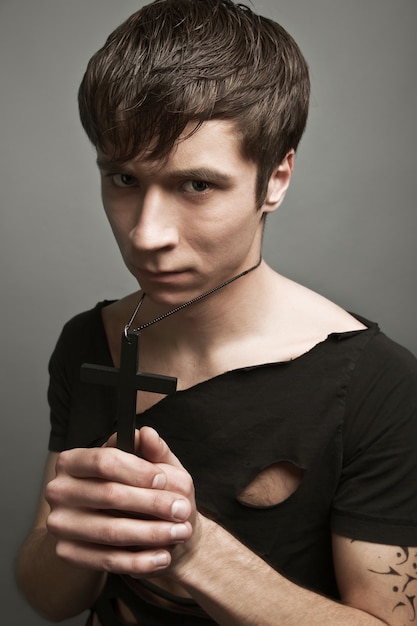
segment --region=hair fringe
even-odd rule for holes
[[[205,121],[212,119],[233,120],[240,135],[243,154],[258,165],[258,199],[264,193],[271,173],[291,149],[296,150],[307,122],[309,95],[309,74],[307,64],[296,43],[280,25],[267,18],[257,15],[246,5],[234,3],[230,0],[156,0],[135,13],[111,33],[104,45],[90,60],[79,89],[79,105],[81,121],[93,145],[122,163],[138,155],[153,159],[161,159],[167,156],[186,129],[192,124],[191,134]]]

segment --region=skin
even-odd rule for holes
[[[90,607],[110,571],[151,580],[175,593],[192,597],[221,625],[369,625],[412,626],[415,620],[409,606],[401,606],[387,576],[376,574],[375,563],[394,564],[393,547],[359,542],[335,535],[333,539],[335,567],[343,603],[337,603],[291,583],[196,509],[193,479],[154,430],[145,427],[136,433],[135,456],[116,450],[113,437],[100,449],[77,449],[49,455],[38,514],[33,529],[21,551],[18,564],[18,578],[33,606],[53,619],[63,619]],[[164,164],[135,160],[119,168],[108,162],[104,154],[98,154],[102,185],[103,204],[124,261],[147,294],[139,319],[144,322],[202,293],[255,264],[259,257],[265,215],[275,210],[283,200],[291,178],[294,156],[291,151],[271,176],[266,199],[260,210],[255,209],[256,166],[242,157],[232,123],[215,121],[204,124],[196,134],[179,144]],[[362,329],[362,325],[331,302],[281,276],[263,262],[258,269],[201,302],[149,328],[142,336],[140,366],[143,370],[178,376],[178,389],[184,389],[232,368],[297,358],[333,332]],[[115,365],[119,364],[119,337],[139,297],[137,292],[103,309],[103,321]],[[266,497],[268,502],[286,498],[285,485],[296,488],[298,477],[283,474],[284,468],[274,468],[251,487],[250,498]],[[161,397],[141,392],[136,405],[139,412],[158,401]],[[416,591],[415,582],[411,581],[407,592]],[[32,562],[40,563],[35,576]],[[257,312],[262,310],[262,325]]]
[[[191,139],[179,144],[165,164],[132,161],[121,167],[107,162],[104,155],[98,154],[103,205],[125,263],[152,302],[171,307],[183,303],[246,269],[258,261],[264,215],[275,209],[285,193],[292,170],[293,152],[290,153],[270,183],[267,201],[261,211],[254,211],[254,182],[256,175],[256,165],[241,158],[237,136],[230,125],[219,121],[206,125]]]

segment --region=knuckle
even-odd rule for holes
[[[57,511],[51,511],[46,520],[46,525],[48,532],[54,535],[58,534],[60,532],[62,525],[62,518],[61,514]]]
[[[167,493],[163,491],[154,491],[151,495],[151,511],[157,516],[170,517],[170,512],[172,505],[173,501],[173,497],[168,497]]]
[[[104,525],[99,529],[98,534],[98,539],[99,543],[106,545],[110,545],[111,546],[116,545],[117,541],[118,534],[113,525],[109,523]]]
[[[58,541],[56,544],[55,551],[58,557],[63,558],[61,559],[67,560],[70,554],[70,551],[67,543],[63,541]]]
[[[114,560],[111,555],[112,554],[108,554],[103,558],[102,565],[102,569],[107,573],[112,573],[116,571],[115,561]]]
[[[112,448],[104,449],[95,449],[92,453],[92,461],[99,477],[104,478],[109,478],[112,474],[115,463],[114,454],[113,455],[114,450]]]
[[[66,504],[70,501],[71,497],[71,485],[68,479],[64,477],[60,478],[59,477],[54,479],[47,484],[45,488],[44,496],[51,508],[55,507],[61,504]]]
[[[45,499],[48,503],[48,504],[52,505],[57,501],[58,497],[58,491],[56,486],[56,482],[57,481],[53,480],[46,485],[45,492]]]
[[[138,457],[135,457],[134,462],[135,465],[134,476],[132,476],[132,484],[138,487],[143,487],[152,488],[154,483],[155,477],[161,473],[160,471],[147,461]],[[163,485],[157,484],[164,478],[162,477],[158,479],[156,486],[163,489]]]
[[[177,470],[171,474],[171,487],[173,491],[177,491],[177,493],[182,494],[186,497],[188,497],[194,493],[194,485],[193,480],[190,474],[183,470]]]
[[[100,497],[101,503],[104,508],[115,508],[119,503],[121,499],[121,487],[117,483],[111,482],[107,482],[102,485]]]
[[[166,541],[169,537],[169,533],[167,532],[162,532],[163,536],[161,538],[161,529],[159,524],[152,524],[152,525],[150,529],[148,540],[150,545],[159,545]]]
[[[147,558],[146,552],[139,551],[132,554],[131,562],[130,566],[131,570],[131,575],[134,577],[139,577],[144,574],[151,572],[153,569],[153,565],[151,559]]]
[[[55,467],[56,473],[58,475],[66,472],[66,467],[67,469],[70,453],[70,451],[64,451],[62,452],[61,452],[57,459]]]
[[[49,533],[53,534],[54,535],[56,531],[56,529],[55,518],[54,513],[50,513],[46,520],[46,527]]]

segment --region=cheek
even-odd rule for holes
[[[134,225],[134,207],[129,205],[125,200],[122,204],[120,201],[115,201],[105,196],[102,199],[104,211],[114,233],[118,233],[121,235],[132,229]]]
[[[188,224],[188,234],[187,239],[193,248],[198,250],[204,254],[211,255],[215,254],[219,261],[223,261],[227,258],[245,256],[253,245],[254,242],[260,229],[261,214],[253,209],[253,213],[245,211],[224,212],[221,218],[213,219],[205,222],[197,227],[191,228]]]
[[[232,245],[239,245],[240,242],[248,238],[250,239],[258,229],[262,214],[250,205],[250,207],[241,206],[241,208],[236,208],[232,211],[225,211],[217,225],[217,231],[220,237],[228,239]]]
[[[108,221],[113,231],[117,230],[117,224],[118,222],[117,217],[117,213],[114,211],[109,203],[103,201],[103,205],[105,214]]]
[[[104,211],[108,221],[115,240],[121,252],[126,248],[128,233],[129,235],[129,228],[121,214],[116,211],[107,203],[103,203]]]

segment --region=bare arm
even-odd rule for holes
[[[337,602],[296,585],[281,575],[217,524],[197,513],[193,526],[193,534],[190,540],[176,547],[172,554],[172,563],[167,572],[187,590],[202,607],[222,626],[288,626],[377,626],[383,624],[390,626],[415,626],[417,622],[417,548],[401,548],[379,544],[353,541],[337,535],[333,535],[333,549],[335,569],[342,602]],[[166,445],[161,457],[155,456],[152,450],[144,450],[146,458],[154,461],[163,460],[174,465],[177,461]]]
[[[387,545],[357,541],[337,535],[333,535],[333,547],[335,567],[339,589],[343,600],[351,606],[362,607],[385,620],[387,624],[395,626],[415,626],[417,622],[417,547]]]
[[[18,555],[16,573],[17,583],[29,602],[37,612],[52,620],[61,620],[80,613],[88,608],[97,596],[101,589],[105,579],[105,575],[99,572],[80,568],[69,564],[56,555],[56,539],[47,531],[46,522],[50,509],[44,497],[45,487],[55,476],[55,467],[59,453],[50,453],[47,459],[40,502],[33,527],[23,544]]]
[[[393,611],[395,603],[393,595],[383,593],[390,590],[369,578],[366,587],[360,586],[366,576],[366,566],[362,558],[350,567],[352,576],[343,586],[343,603],[339,603],[298,586],[279,574],[219,526],[207,519],[201,517],[195,530],[200,536],[197,546],[186,558],[177,562],[171,569],[171,573],[209,614],[222,626],[272,626],[278,624],[282,626],[379,626],[386,623],[390,626],[414,626],[411,609]],[[344,550],[344,562],[338,564],[341,571],[351,556]]]
[[[136,438],[139,457],[111,449],[70,451],[61,456],[57,480],[51,483],[47,495],[54,508],[47,524],[58,538],[57,549],[63,558],[74,565],[141,578],[163,574],[182,587],[222,626],[350,626],[415,626],[415,615],[409,618],[400,607],[394,608],[395,593],[383,579],[383,574],[374,574],[369,552],[371,544],[361,544],[335,537],[334,544],[335,565],[342,598],[342,604],[296,585],[277,572],[222,528],[196,511],[191,477],[154,430],[144,427]],[[379,546],[379,554],[388,558],[391,547]],[[378,555],[372,552],[375,562]]]

